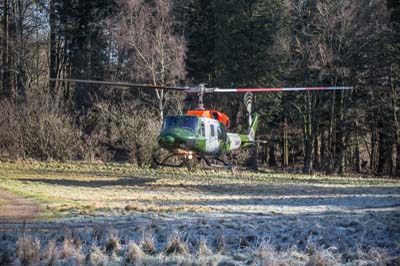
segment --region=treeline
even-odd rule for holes
[[[400,2],[396,0],[291,0],[211,0],[36,0],[3,0],[1,4],[0,50],[1,56],[0,150],[3,156],[44,159],[129,160],[140,165],[148,165],[162,118],[166,115],[180,113],[195,105],[194,101],[184,95],[167,91],[125,90],[110,87],[50,81],[48,77],[124,81],[165,85],[173,85],[206,83],[210,86],[230,87],[235,86],[289,87],[302,86],[354,86],[351,91],[256,94],[255,110],[262,115],[258,138],[267,140],[268,144],[259,148],[260,161],[270,166],[291,169],[300,167],[305,174],[317,171],[342,174],[347,171],[383,175],[400,176],[399,78],[400,74]],[[234,131],[246,131],[247,125],[241,95],[206,95],[206,105],[223,111],[231,117]]]

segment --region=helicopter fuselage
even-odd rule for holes
[[[179,115],[166,117],[163,122],[163,126],[160,134],[158,138],[158,143],[161,148],[165,148],[172,153],[186,155],[195,157],[200,154],[204,156],[219,157],[230,151],[249,145],[251,141],[249,135],[231,133],[227,133],[227,129],[224,123],[214,118],[209,118],[204,116],[192,115]]]
[[[196,154],[200,153],[204,155],[213,155],[218,156],[226,153],[229,149],[229,143],[225,126],[217,120],[199,116],[189,115],[180,115],[178,116],[171,116],[165,118],[161,132],[158,138],[158,142],[159,146],[175,153],[188,154]]]

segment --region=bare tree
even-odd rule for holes
[[[315,1],[293,1],[292,12],[295,22],[292,43],[292,57],[300,79],[311,85],[357,85],[356,76],[360,74],[364,66],[359,63],[360,59],[368,57],[375,44],[381,33],[381,28],[384,23],[382,19],[384,15],[384,4],[379,1],[372,1],[368,4],[363,1],[337,0],[319,0]],[[333,94],[333,97],[328,98],[331,103],[328,140],[329,146],[327,151],[332,159],[327,167],[330,171],[333,167],[336,172],[343,174],[345,170],[345,157],[347,145],[346,140],[349,133],[348,126],[348,116],[350,107],[348,104],[350,96],[349,92],[341,91]],[[314,96],[303,101],[303,112],[311,119],[304,119],[304,127],[308,128],[310,124],[315,125],[315,131],[305,130],[305,173],[309,168],[308,163],[313,155],[313,144],[317,135],[319,115],[314,115],[322,110],[320,104],[312,104],[317,100]],[[328,99],[320,99],[321,103]]]
[[[154,85],[173,85],[185,77],[185,60],[186,44],[183,37],[174,34],[174,19],[170,0],[147,1],[135,0],[123,0],[123,11],[121,11],[118,31],[119,35],[119,42],[121,46],[127,48],[130,64],[132,67],[132,77],[139,82],[151,83]],[[157,90],[155,93],[158,101],[157,106],[160,118],[163,119],[165,109],[168,99],[169,92],[164,90]]]

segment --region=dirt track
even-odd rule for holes
[[[19,196],[9,192],[5,190],[0,190],[0,223],[21,223],[25,221],[34,221],[38,217],[42,210],[42,209],[38,204],[33,201]]]

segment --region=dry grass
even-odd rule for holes
[[[63,242],[62,247],[60,253],[60,259],[74,265],[79,265],[83,264],[85,260],[85,256],[82,252],[82,247],[78,240],[76,239],[65,239]]]
[[[39,263],[40,259],[40,240],[36,239],[35,239],[31,236],[23,234],[21,237],[19,237],[16,243],[16,254],[18,262],[22,265],[30,266],[31,265],[36,265]]]
[[[309,201],[318,200],[322,197],[336,198],[343,201],[345,195],[336,192],[339,190],[350,190],[345,193],[349,195],[354,187],[354,194],[359,194],[359,188],[365,188],[364,195],[369,189],[373,192],[375,187],[380,187],[387,190],[400,187],[400,181],[391,179],[386,179],[314,176],[293,175],[287,174],[237,172],[233,174],[228,171],[200,171],[194,174],[182,169],[165,169],[157,170],[136,168],[128,164],[109,164],[61,163],[19,162],[15,163],[0,163],[0,187],[41,202],[55,217],[66,216],[108,214],[129,214],[133,212],[166,212],[230,212],[235,211],[246,212],[278,212],[276,206],[267,203],[281,200],[283,205],[293,205],[284,212],[298,213],[304,209],[289,202]],[[240,204],[226,204],[235,202]],[[266,204],[253,204],[258,202]]]
[[[15,232],[0,226],[0,233],[4,234],[0,242],[0,264],[22,264],[26,262],[39,265],[270,265],[320,266],[325,265],[395,265],[400,260],[398,256],[400,189],[400,182],[392,179],[384,179],[293,175],[264,172],[259,173],[219,171],[199,171],[193,174],[181,169],[139,169],[127,164],[105,164],[17,162],[13,163],[0,163],[0,187],[36,201],[52,213],[51,219],[43,223],[31,224],[32,229],[18,239]]]
[[[207,242],[205,239],[201,239],[198,246],[198,255],[201,256],[210,256],[212,254],[212,250],[208,247]]]
[[[150,254],[132,240],[126,243],[121,244],[120,249],[110,252],[105,249],[111,240],[112,234],[101,243],[94,234],[89,238],[85,239],[85,243],[81,244],[86,231],[75,232],[75,237],[61,241],[57,240],[65,235],[60,231],[44,246],[40,245],[40,240],[29,234],[25,234],[17,239],[15,245],[15,252],[9,252],[7,259],[2,261],[8,263],[3,265],[88,265],[92,266],[107,265],[123,266],[128,265],[147,265],[151,266],[162,265],[247,265],[273,266],[288,265],[311,266],[371,265],[397,265],[400,259],[398,255],[389,255],[386,250],[374,248],[359,250],[354,254],[352,259],[344,259],[336,248],[325,248],[315,242],[311,241],[304,250],[294,247],[287,249],[279,249],[277,245],[264,241],[254,248],[239,249],[235,248],[228,250],[225,255],[212,252],[218,248],[214,245],[208,246],[206,239],[201,239],[195,244],[198,248],[191,251],[188,246],[188,242],[182,240],[177,231],[169,234],[165,243],[165,248]],[[152,243],[155,245],[163,243]],[[3,237],[3,241],[8,239]]]
[[[168,255],[174,254],[184,255],[188,255],[189,253],[189,249],[187,243],[186,244],[183,240],[182,242],[180,235],[176,232],[174,232],[169,238],[165,249],[165,253]]]
[[[106,244],[106,249],[107,253],[112,253],[118,251],[121,247],[120,240],[118,236],[118,233],[114,230],[109,233],[108,240]]]
[[[50,240],[45,250],[44,249],[44,254],[43,261],[45,265],[54,265],[57,260],[59,257],[59,253],[57,247],[56,241],[54,240]]]
[[[260,265],[265,266],[279,266],[280,264],[279,255],[276,251],[274,246],[266,242],[262,242],[259,247],[256,251],[255,254],[259,257],[260,261]]]
[[[124,260],[125,264],[130,265],[140,265],[141,262],[145,255],[145,254],[142,250],[137,244],[132,241],[130,241],[128,247],[128,249],[125,255]]]
[[[155,241],[153,236],[149,233],[146,234],[144,233],[141,241],[140,244],[141,249],[146,253],[150,255],[154,255],[156,252]]]
[[[88,266],[104,266],[108,265],[108,256],[105,254],[103,252],[100,248],[96,246],[92,246],[91,250],[90,251],[87,263]]]

